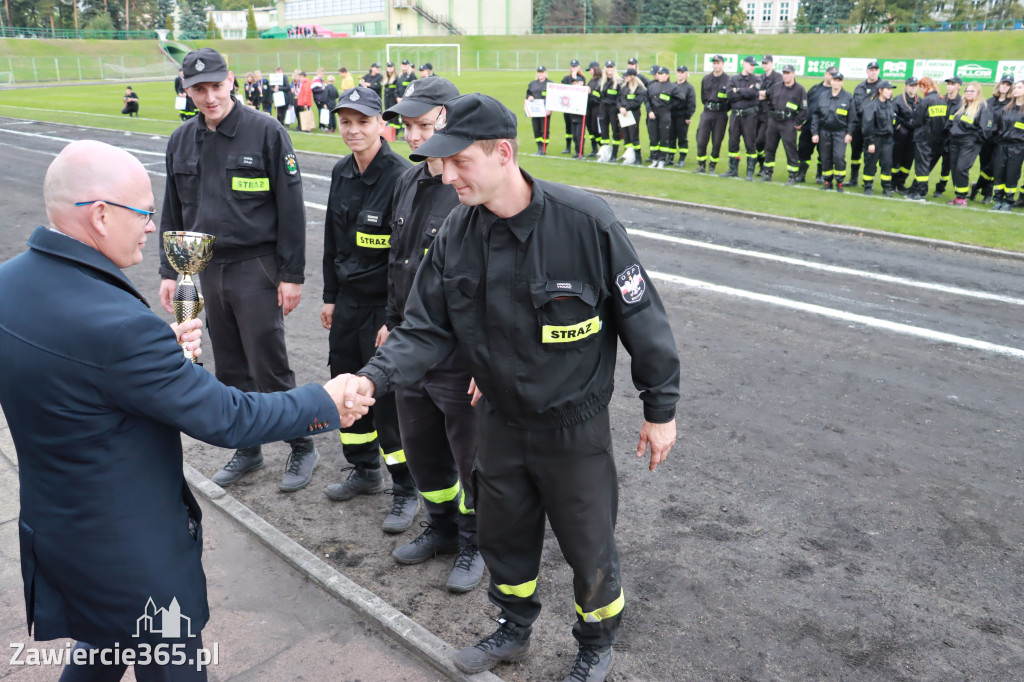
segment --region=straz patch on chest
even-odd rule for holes
[[[231,179],[231,188],[236,191],[255,192],[265,192],[270,190],[269,178],[244,178],[236,177]]]
[[[643,298],[646,288],[639,264],[633,264],[617,275],[616,282],[625,303],[630,304],[635,304],[640,302]]]
[[[388,249],[391,247],[390,242],[391,235],[381,235],[369,234],[361,232],[356,232],[356,245],[363,248]]]
[[[564,326],[548,325],[542,325],[542,343],[560,343],[575,342],[596,334],[601,328],[600,318],[596,316],[577,324]]]

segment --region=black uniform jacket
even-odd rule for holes
[[[691,119],[696,109],[696,97],[695,90],[692,84],[687,81],[682,83],[676,83],[676,90],[670,104],[673,116],[685,119]]]
[[[602,87],[601,94],[601,103],[618,107],[618,96],[621,89],[626,85],[622,78],[618,76],[614,79],[609,78]]]
[[[216,235],[213,261],[222,262],[275,252],[280,281],[301,284],[304,280],[305,254],[305,215],[300,174],[288,133],[277,120],[235,101],[231,110],[214,131],[209,130],[201,113],[177,128],[169,138],[166,155],[166,182],[160,231],[193,231]],[[177,275],[164,255],[161,238],[159,245],[161,255],[160,274],[163,279],[174,279]]]
[[[547,94],[547,90],[548,80],[542,81],[535,79],[529,83],[526,93],[526,97],[532,97],[536,100],[546,100]]]
[[[325,226],[323,265],[324,286],[323,299],[324,303],[334,303],[341,292],[347,301],[359,305],[385,306],[387,298],[387,278],[388,258],[391,245],[391,219],[392,201],[397,180],[413,164],[394,152],[382,138],[381,148],[364,172],[360,173],[352,154],[340,159],[333,168]]]
[[[981,144],[991,137],[996,131],[992,110],[983,102],[976,115],[972,117],[968,115],[966,109],[961,112],[950,112],[948,119],[948,135],[952,138],[969,138]]]
[[[897,126],[897,135],[911,135],[914,127],[913,112],[918,101],[918,97],[909,97],[905,92],[894,98],[896,110]]]
[[[631,356],[632,379],[644,404],[644,419],[658,424],[672,420],[679,395],[679,357],[664,307],[623,228],[603,200],[575,188],[534,179],[523,171],[524,178],[533,185],[529,206],[513,218],[501,219],[482,206],[460,206],[451,212],[418,272],[405,311],[405,319],[360,373],[371,378],[379,394],[414,382],[458,345],[466,354],[471,371],[486,399],[513,425],[528,428],[546,428],[582,423],[606,407],[612,394],[617,344],[620,339]]]
[[[636,89],[631,92],[629,86],[625,83],[619,88],[618,107],[634,112],[634,116],[639,123],[642,116],[638,113],[641,108],[647,101],[647,90],[641,83],[637,83]]]
[[[431,176],[428,165],[424,162],[404,172],[396,183],[391,218],[391,247],[389,259],[387,315],[386,324],[391,330],[403,321],[406,303],[418,268],[426,252],[433,243],[444,221],[452,210],[461,204],[457,193],[453,187],[443,184],[440,176]]]
[[[701,100],[705,109],[709,110],[722,111],[728,110],[728,102],[727,85],[730,77],[724,71],[721,76],[716,76],[712,73],[707,74],[702,80],[701,85]]]
[[[878,98],[867,103],[864,108],[861,126],[865,145],[891,142],[895,129],[895,105],[891,99],[884,102]]]
[[[375,75],[368,73],[362,77],[362,80],[368,84],[367,87],[375,92],[378,96],[383,98],[382,89],[384,79],[383,74],[379,73]]]
[[[935,141],[942,139],[947,118],[946,116],[947,108],[946,102],[937,91],[932,91],[923,98],[919,98],[914,110],[914,140],[926,139]]]
[[[871,83],[866,79],[855,87],[854,94],[854,101],[858,117],[863,112],[865,105],[876,95],[878,79]]]
[[[774,69],[771,74],[765,74],[761,76],[761,84],[766,93],[765,99],[760,101],[761,109],[761,113],[765,115],[772,110],[771,105],[772,91],[776,86],[783,87],[783,79],[781,73]]]
[[[857,123],[857,117],[853,103],[853,97],[849,92],[842,90],[834,97],[829,89],[826,97],[819,97],[817,101],[818,107],[812,112],[811,125],[811,135],[820,135],[822,131],[836,132],[843,131],[852,135]]]
[[[653,81],[647,89],[648,110],[660,114],[665,114],[669,113],[672,100],[677,97],[677,88],[676,83]]]
[[[1015,107],[1008,110],[1003,109],[999,117],[999,127],[998,140],[1000,144],[1007,145],[1017,145],[1024,144],[1024,110]]]
[[[571,73],[564,76],[561,81],[561,84],[573,86],[583,86],[587,85],[587,79],[581,72],[574,77]]]
[[[769,113],[773,115],[784,113],[790,118],[794,119],[797,126],[801,125],[807,119],[807,104],[806,91],[802,85],[794,81],[794,85],[787,87],[782,83],[772,86],[769,97]]]
[[[413,81],[417,80],[417,75],[411,71],[407,73],[399,73],[398,80],[397,96],[402,99],[405,95],[405,92]]]
[[[588,111],[597,111],[601,102],[601,90],[600,77],[593,78],[586,84],[590,89],[590,94],[588,98]]]
[[[730,108],[734,111],[743,111],[757,106],[759,89],[761,84],[760,77],[754,74],[747,75],[737,74],[728,79],[727,92]]]
[[[821,83],[817,83],[807,90],[808,112],[808,119],[812,119],[819,107],[823,105],[824,101],[831,96],[831,88]]]

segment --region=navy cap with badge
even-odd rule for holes
[[[411,62],[407,59],[403,59],[401,63],[403,65],[411,65]]]
[[[911,76],[912,77],[908,77],[905,81],[905,86],[911,87],[914,86],[918,85],[919,80],[915,77]]]
[[[638,74],[637,70],[632,67],[630,67],[625,70],[624,76],[637,76]]]
[[[767,54],[763,56],[762,60],[762,64],[770,63],[774,63],[774,61],[772,55],[768,54]]]
[[[479,140],[490,139],[515,139],[518,133],[516,115],[498,100],[490,96],[477,93],[459,96],[445,102],[435,125],[435,133],[409,157],[412,161],[418,162],[428,158],[445,158],[458,153]]]
[[[442,77],[434,77],[425,79],[414,81],[407,87],[402,101],[388,108],[383,114],[383,118],[389,121],[400,116],[406,116],[412,118],[424,115],[434,108],[441,105],[460,94],[456,86],[449,80]]]
[[[833,74],[832,75],[832,80],[844,81],[845,80],[844,75],[840,72],[838,71]]]
[[[538,73],[547,71],[546,67],[542,65],[539,65],[536,70]]]
[[[382,114],[382,106],[380,98],[373,90],[360,86],[344,91],[339,97],[338,104],[330,111],[335,112],[344,109],[351,109],[368,116],[374,116]]]
[[[433,67],[431,63],[428,62],[421,65],[420,70],[433,70]]]
[[[613,67],[615,66],[615,62],[613,60],[609,60],[605,62],[605,67]]]
[[[758,64],[757,63],[756,59],[752,56],[745,56],[742,62],[752,65],[756,66]]]
[[[717,62],[721,63],[724,62],[724,58],[721,54],[717,54],[712,57],[712,62]]]
[[[685,65],[681,65],[677,67],[676,71],[679,72],[688,72],[688,67]]]
[[[663,66],[658,68],[657,74],[662,75],[668,75],[670,70],[666,67]]]
[[[794,65],[790,64],[786,63],[788,64],[783,65],[782,70],[781,68],[782,73],[795,73],[795,69]]]
[[[870,70],[871,69],[879,69],[879,64],[876,60],[871,62],[866,65],[866,69]]]
[[[656,75],[661,67],[659,65],[655,64],[650,67],[650,75]]]
[[[219,83],[227,78],[229,71],[225,60],[217,51],[211,48],[201,48],[187,54],[182,62],[183,82],[183,87],[187,88],[199,83]]]
[[[999,80],[1000,84],[1004,82],[1014,84],[1014,75],[1011,73],[1004,73]]]
[[[570,63],[570,67],[576,67],[580,66],[580,62],[576,59],[572,59]]]
[[[632,57],[628,59],[627,64],[634,65],[638,64],[638,61],[636,57]]]
[[[879,80],[876,86],[876,90],[887,89],[893,90],[892,84],[887,80]]]
[[[600,65],[598,61],[591,61],[588,66],[588,70],[591,69],[596,68],[600,68]]]
[[[945,78],[945,83],[950,84],[955,84],[962,85],[963,81],[959,76],[952,76],[946,79]]]

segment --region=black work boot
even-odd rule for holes
[[[761,172],[760,179],[765,182],[772,182],[772,169],[769,167],[764,167]]]
[[[369,468],[357,465],[349,468],[350,474],[344,482],[327,485],[325,492],[330,499],[337,501],[346,501],[360,494],[373,494],[381,492],[384,486],[381,468]]]
[[[246,473],[263,468],[264,464],[260,445],[237,449],[231,459],[225,466],[211,477],[212,481],[221,486],[229,485],[238,482]]]
[[[462,539],[460,543],[460,550],[446,584],[448,591],[455,593],[463,593],[473,590],[480,582],[484,573],[485,563],[476,544]]]
[[[714,174],[716,166],[716,162],[709,162],[708,167],[708,173]]]
[[[847,185],[855,187],[857,184],[859,179],[860,171],[860,164],[852,164],[850,170],[850,179]]]
[[[982,204],[986,205],[991,203],[993,199],[994,184],[994,180],[984,180],[984,186],[982,189]]]
[[[873,195],[873,181],[865,181],[863,185],[863,191],[864,195],[869,196]]]
[[[806,183],[806,175],[809,165],[807,162],[800,162],[798,171],[796,175],[796,183]]]
[[[597,157],[599,146],[595,140],[591,140],[591,152],[587,156],[587,158],[593,158]]]
[[[748,158],[746,164],[746,181],[752,181],[754,177],[756,164],[756,159]]]
[[[453,659],[455,666],[464,672],[472,674],[489,670],[501,662],[518,662],[525,658],[529,651],[529,638],[532,631],[532,626],[521,626],[502,618],[498,618],[499,627],[494,633],[472,646],[464,648],[456,653]]]
[[[946,181],[940,180],[936,185],[933,197],[942,197],[946,189]]]
[[[794,172],[789,172],[787,180],[785,184],[791,186],[797,184],[798,173]]]
[[[698,161],[697,167],[696,170],[697,173],[705,173],[706,171],[706,162],[702,161]]]
[[[572,668],[568,676],[564,678],[563,682],[602,682],[606,677],[613,661],[613,650],[611,646],[599,647],[593,645],[581,644]]]
[[[969,198],[971,201],[975,201],[978,194],[982,187],[983,180],[979,178],[977,181],[971,184]]]
[[[613,145],[612,146],[611,161],[614,161],[618,159],[618,153],[619,145],[615,144]]]
[[[573,139],[569,138],[566,143],[566,147],[563,151],[562,154],[571,154],[572,152],[572,140]]]
[[[539,155],[545,155],[546,153],[544,149],[544,145],[542,142],[538,142],[537,145],[537,152],[535,152]]]
[[[819,189],[827,191],[833,189],[832,182],[831,180],[824,180],[822,185]]]
[[[679,160],[675,163],[676,166],[681,168],[685,166],[685,164],[686,154],[679,154]]]
[[[285,473],[279,486],[280,490],[284,492],[293,492],[306,487],[309,483],[320,456],[312,440],[296,442],[291,444],[291,451],[286,466]]]
[[[893,197],[894,194],[891,181],[882,181],[881,185],[882,187],[882,193],[884,197]]]
[[[842,180],[837,180],[836,183],[836,191],[840,193],[844,192],[844,184]]]
[[[419,508],[419,499],[415,488],[407,488],[400,486],[394,486],[392,490],[384,492],[393,496],[391,510],[382,523],[382,529],[385,533],[394,534],[401,533],[409,529],[412,525]]]
[[[729,162],[729,166],[728,170],[724,173],[719,176],[721,177],[738,177],[738,171],[739,159],[734,157],[730,157]]]
[[[817,165],[816,175],[815,180],[816,184],[822,185],[825,181],[823,177],[823,170],[820,161]]]
[[[452,554],[460,549],[459,535],[454,527],[448,532],[442,532],[429,523],[421,522],[421,526],[426,529],[411,542],[397,547],[393,550],[392,555],[396,562],[407,565],[418,564],[434,557],[438,554]]]

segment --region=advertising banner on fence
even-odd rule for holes
[[[883,59],[879,60],[880,66],[880,79],[901,82],[912,75],[913,69],[913,60],[897,60]]]
[[[929,77],[939,83],[953,76],[956,69],[956,60],[925,60],[919,59],[914,61],[914,68],[913,75],[917,78]]]
[[[562,112],[570,114],[586,115],[589,94],[590,90],[587,86],[576,86],[550,83],[547,87],[547,94],[546,105],[548,111]]]
[[[773,55],[773,69],[780,72],[785,64],[793,64],[796,76],[801,76],[805,75],[805,68],[806,58],[802,56],[780,55]],[[760,65],[764,55],[748,55],[744,54],[739,56],[740,60],[748,56],[754,57],[758,65],[755,69],[755,73],[763,75],[764,71]]]
[[[1013,78],[1014,82],[1021,80],[1024,80],[1024,61],[998,61],[997,68],[998,73],[997,78],[1000,78],[1003,74],[1008,73],[1013,74]]]
[[[975,60],[969,61],[957,60],[956,64],[955,75],[959,76],[965,83],[973,81],[987,83],[995,82],[999,74],[996,73],[998,64],[998,61],[983,61]]]
[[[840,58],[836,57],[806,57],[804,75],[808,76],[823,77],[827,69],[833,67],[840,68]]]
[[[731,74],[739,72],[739,56],[735,54],[720,53],[724,60],[723,65],[724,71]],[[712,59],[716,53],[706,53],[704,57],[703,71],[709,73],[713,70]]]
[[[866,69],[868,64],[878,59],[874,58],[852,58],[844,57],[840,59],[840,64],[839,68],[849,82],[858,83],[866,78]]]

